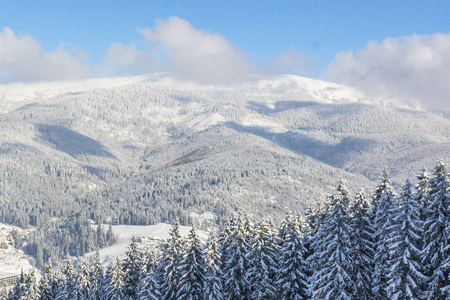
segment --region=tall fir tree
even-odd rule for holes
[[[372,277],[372,291],[375,299],[387,299],[386,291],[387,287],[387,279],[386,275],[389,267],[388,263],[389,255],[389,250],[387,246],[387,241],[389,233],[388,227],[391,222],[391,208],[393,204],[394,195],[389,178],[389,174],[385,169],[380,178],[380,183],[373,192],[371,217],[372,217],[375,230],[374,237],[375,250],[374,259],[374,271]]]
[[[204,295],[203,290],[203,285],[205,278],[205,266],[206,268],[203,252],[203,248],[194,226],[193,225],[191,230],[187,237],[186,244],[187,247],[184,254],[180,267],[180,275],[179,288],[176,299],[183,300],[202,300]]]
[[[77,280],[76,291],[76,299],[79,300],[89,300],[91,297],[91,292],[92,284],[91,282],[89,266],[85,263],[83,263],[79,272]]]
[[[311,299],[331,299],[335,300],[346,299],[351,299],[354,293],[355,283],[353,282],[351,250],[352,252],[351,231],[350,223],[351,219],[348,213],[349,200],[348,191],[342,179],[337,186],[338,194],[329,198],[327,205],[329,212],[324,219],[318,230],[317,235],[312,237],[312,246],[314,249],[314,254],[310,257],[310,261],[315,269],[310,282],[310,295]]]
[[[106,289],[106,285],[104,273],[103,266],[100,259],[99,253],[96,253],[95,262],[95,263],[90,273],[91,291],[90,296],[90,300],[101,300],[105,298]]]
[[[368,300],[372,298],[372,277],[374,265],[373,256],[374,258],[374,246],[373,239],[374,229],[370,217],[370,207],[362,191],[356,195],[356,200],[350,209],[352,217],[351,223],[352,239],[352,249],[351,253],[353,264],[353,281],[355,284],[354,299]]]
[[[206,264],[205,274],[204,291],[204,300],[223,300],[223,289],[221,276],[220,269],[220,256],[218,243],[215,237],[211,233],[211,237],[207,244],[205,264]]]
[[[302,226],[300,218],[291,219],[290,215],[287,215],[282,226],[284,232],[280,250],[279,261],[278,260],[279,266],[277,276],[277,285],[279,290],[278,294],[281,300],[299,300],[308,299],[308,265],[306,259],[307,250],[304,246],[304,240],[302,234]]]
[[[162,299],[167,300],[176,299],[176,295],[179,287],[179,278],[180,280],[179,268],[181,264],[182,255],[183,251],[183,242],[179,230],[179,223],[178,219],[174,219],[170,233],[171,238],[167,245],[166,249],[164,251],[161,263],[158,269],[158,281],[161,287]]]
[[[277,237],[277,232],[271,223],[263,220],[255,227],[255,235],[251,242],[251,249],[249,253],[249,269],[248,274],[251,286],[250,297],[252,299],[275,299],[277,295],[276,276],[278,272],[278,263],[279,249]]]
[[[52,268],[51,264],[48,264],[45,268],[44,274],[41,278],[39,285],[40,295],[40,300],[51,300],[55,299],[56,295],[53,293],[52,284],[53,275],[52,274]]]
[[[146,274],[146,275],[141,281],[141,286],[139,287],[139,291],[138,295],[140,300],[158,300],[162,299],[161,297],[160,288],[158,283],[153,272],[150,272]]]
[[[62,289],[61,289],[56,297],[56,299],[60,299],[69,300],[76,299],[77,278],[76,277],[73,265],[68,259],[64,265],[62,273],[63,285]]]
[[[448,230],[450,227],[450,213],[449,209],[450,201],[449,185],[446,165],[440,160],[434,169],[433,176],[429,181],[428,202],[427,219],[424,226],[425,246],[423,250],[423,261],[426,267],[426,273],[429,277],[426,294],[428,299],[450,298],[450,295],[447,288],[450,282],[449,279],[450,271],[449,266],[445,262],[450,255],[450,233]]]
[[[123,278],[125,289],[126,298],[131,299],[135,299],[137,296],[138,287],[142,276],[143,268],[143,263],[142,252],[139,250],[137,242],[135,237],[133,236],[125,257],[122,263]]]
[[[220,249],[221,257],[221,270],[223,289],[223,293],[224,299],[229,300],[250,299],[250,286],[248,274],[249,264],[248,257],[249,247],[248,234],[246,233],[244,224],[240,218],[236,221],[233,215],[226,225],[225,231],[221,239],[222,244]]]
[[[106,299],[115,300],[121,300],[125,298],[126,292],[123,279],[124,274],[121,265],[119,258],[113,258],[109,267],[106,272],[105,280],[106,282]]]
[[[426,277],[423,273],[423,266],[421,262],[421,253],[423,234],[422,223],[420,219],[420,205],[417,201],[412,192],[412,185],[408,180],[403,188],[401,195],[396,198],[390,212],[392,216],[389,228],[390,233],[387,240],[387,245],[389,252],[388,266],[390,267],[387,274],[388,281],[387,292],[388,298],[394,300],[404,300],[402,299],[416,300],[423,299],[423,289]]]
[[[424,167],[417,177],[418,182],[415,187],[415,195],[416,199],[420,206],[420,216],[422,221],[426,221],[427,217],[429,201],[428,198],[429,186],[430,174],[429,174],[427,169],[425,168]]]

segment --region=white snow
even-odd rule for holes
[[[0,249],[0,276],[11,275],[18,275],[22,272],[27,273],[33,269],[33,259],[23,253],[23,251],[16,249],[10,245],[8,249]],[[1,223],[0,224],[0,229],[5,229],[6,231],[10,231],[14,229],[20,229],[17,227]]]
[[[128,246],[131,242],[132,237],[139,238],[145,237],[157,239],[170,239],[170,235],[169,233],[172,226],[171,224],[163,223],[158,223],[160,224],[145,226],[123,225],[113,225],[113,232],[119,236],[119,241],[115,245],[108,247],[99,250],[99,254],[102,261],[107,265],[112,258],[117,257],[121,258],[125,257]],[[191,226],[179,226],[179,230],[182,237],[186,237],[191,229]],[[197,232],[201,241],[205,244],[208,237],[208,233],[203,231],[198,230]],[[87,256],[94,255],[95,251],[87,254]]]

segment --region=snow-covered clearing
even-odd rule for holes
[[[163,223],[158,223],[160,224],[145,226],[121,225],[113,225],[113,232],[119,236],[119,241],[115,245],[108,247],[99,250],[99,254],[102,261],[107,265],[112,258],[117,257],[122,258],[125,256],[128,246],[131,242],[133,236],[138,239],[144,237],[165,240],[170,239],[170,230],[172,226],[171,224]],[[182,237],[186,237],[191,229],[191,226],[179,226],[179,230]],[[197,232],[202,242],[205,243],[208,238],[208,232],[198,230]],[[91,252],[85,256],[95,255],[95,252]]]

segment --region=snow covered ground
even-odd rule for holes
[[[112,258],[117,257],[122,258],[126,255],[127,248],[130,243],[133,236],[138,239],[144,237],[158,239],[170,239],[170,235],[169,233],[172,226],[171,224],[163,223],[159,223],[159,224],[147,226],[118,225],[112,226],[114,233],[119,236],[119,241],[115,245],[105,248],[99,250],[101,261],[107,265]],[[186,237],[191,229],[191,226],[180,226],[179,229],[182,237]],[[203,231],[197,231],[201,241],[205,243],[208,238],[208,233]],[[95,254],[95,252],[91,252],[85,256],[90,256]]]
[[[10,245],[8,249],[0,249],[0,276],[8,276],[20,274],[21,272],[28,273],[33,267],[33,263],[34,263],[32,258],[24,254],[23,251],[16,249]],[[12,230],[16,227],[0,223],[0,229],[5,229],[8,231]]]

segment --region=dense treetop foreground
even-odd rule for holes
[[[305,218],[288,213],[277,230],[271,220],[254,221],[247,217],[230,216],[217,239],[213,234],[205,247],[201,244],[194,226],[186,239],[180,238],[178,220],[174,221],[169,242],[163,252],[140,252],[134,240],[130,245],[124,260],[114,259],[105,274],[101,263],[76,265],[78,272],[71,263],[67,262],[64,268],[55,272],[48,266],[40,282],[36,283],[33,274],[23,275],[5,299],[244,299],[446,299],[450,297],[450,183],[446,165],[439,161],[430,175],[425,168],[417,177],[417,182],[414,186],[408,179],[400,189],[394,189],[391,185],[388,172],[383,172],[376,187],[369,196],[362,193],[353,194],[346,186],[344,181],[340,180],[335,193],[327,198],[324,206],[309,210]]]

